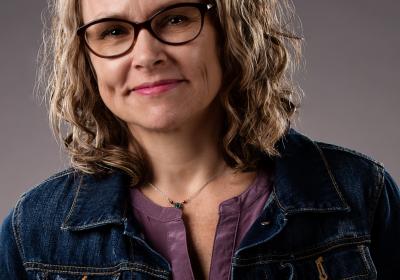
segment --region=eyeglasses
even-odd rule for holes
[[[130,51],[134,44],[141,29],[147,29],[155,38],[164,43],[170,45],[180,45],[185,44],[196,39],[201,32],[203,27],[205,13],[214,7],[212,4],[198,3],[178,3],[165,8],[159,11],[144,22],[137,23],[122,19],[112,18],[104,18],[92,21],[82,26],[77,29],[77,35],[82,38],[90,51],[96,55],[103,58],[111,58],[121,56]]]

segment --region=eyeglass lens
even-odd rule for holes
[[[170,43],[174,44],[187,42],[196,37],[202,28],[202,16],[200,11],[197,7],[183,6],[166,10],[154,17],[151,21],[151,27],[153,34],[160,40],[166,43]],[[116,19],[97,23],[88,27],[85,34],[86,42],[93,51],[103,56],[113,56],[121,54],[127,51],[132,45],[135,38],[135,32],[134,28],[130,23],[122,21]]]

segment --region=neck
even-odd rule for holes
[[[171,197],[187,197],[194,193],[215,175],[219,176],[227,169],[219,146],[220,130],[220,122],[215,120],[199,121],[196,126],[193,124],[166,132],[157,132],[131,127],[132,134],[144,150],[148,158],[152,173],[152,183],[159,188],[167,192]]]

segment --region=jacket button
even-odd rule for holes
[[[270,221],[264,221],[260,223],[262,224],[260,225],[265,226],[270,224]]]

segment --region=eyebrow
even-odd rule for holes
[[[102,12],[98,14],[91,20],[87,22],[90,22],[98,20],[105,18],[109,18],[122,19],[129,20],[128,16],[126,14],[118,13],[119,12],[113,13]],[[160,6],[152,10],[146,18],[147,19],[151,17],[158,12],[170,6],[175,4],[186,3],[195,3],[198,1],[180,1],[172,0],[162,4]]]
[[[183,3],[200,3],[203,1],[192,1],[188,0],[184,1],[171,0],[169,1],[167,0],[167,3],[163,3],[158,7],[150,11],[149,15],[147,16],[145,20],[149,19],[151,17],[160,11],[173,5]],[[128,16],[125,14],[116,12],[112,13],[103,12],[98,14],[92,19],[86,23],[83,24],[86,24],[93,21],[99,20],[105,18],[111,18],[129,20]]]

